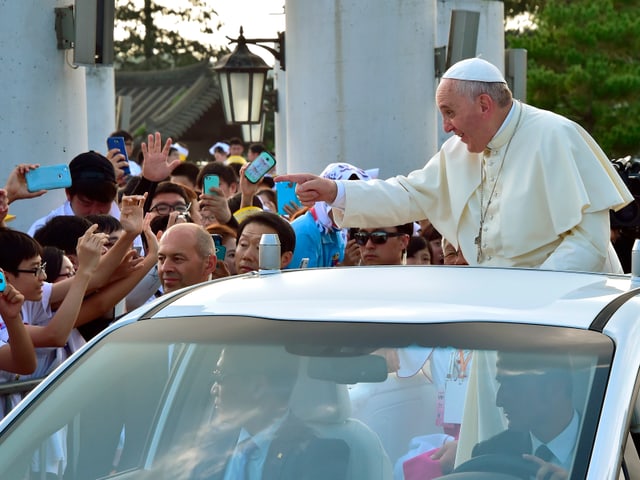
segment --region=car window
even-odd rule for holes
[[[483,469],[517,476],[534,468],[521,455],[548,445],[556,464],[574,478],[584,478],[614,347],[606,337],[595,332],[527,325],[478,323],[429,325],[276,321],[251,318],[211,317],[140,321],[116,330],[67,369],[4,434],[0,451],[0,478],[22,478],[27,472],[63,473],[66,480],[109,478],[163,479],[240,478],[241,471],[251,478],[302,478],[361,479],[384,478],[435,478],[449,472],[446,463],[433,461],[432,456],[447,444],[452,468]],[[552,439],[552,424],[564,427]]]

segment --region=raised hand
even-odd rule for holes
[[[112,164],[114,168],[117,181],[119,186],[125,186],[127,179],[124,168],[128,166],[128,162],[118,148],[108,150],[106,157]]]
[[[23,295],[10,284],[6,284],[5,289],[0,295],[0,315],[5,321],[18,317],[22,323],[20,313],[21,315],[21,309],[25,299]]]
[[[360,247],[357,244],[354,239],[349,239],[345,247],[343,262],[338,265],[341,266],[356,266],[360,265],[362,259]]]
[[[8,203],[12,203],[14,201],[20,199],[33,198],[38,197],[46,193],[48,190],[40,190],[36,192],[28,192],[25,176],[25,173],[31,170],[38,168],[40,164],[19,164],[13,169],[8,178],[5,187]]]
[[[76,273],[76,277],[83,272],[91,274],[95,271],[108,239],[108,235],[104,233],[94,233],[99,226],[93,223],[78,240],[77,247],[77,254],[79,265]]]
[[[180,164],[180,159],[176,159],[168,163],[168,155],[172,142],[171,137],[167,139],[163,148],[160,133],[156,131],[155,135],[148,135],[148,143],[141,143],[141,150],[143,154],[144,161],[142,167],[142,176],[147,179],[155,182],[159,182],[169,177],[175,167]]]
[[[222,191],[218,188],[212,187],[211,192],[204,192],[200,195],[199,206],[200,210],[208,213],[207,217],[214,216],[217,223],[226,224],[231,219],[232,213],[229,208],[227,199],[224,196]]]
[[[318,201],[323,201],[331,204],[335,199],[337,195],[337,186],[335,181],[310,174],[289,174],[275,177],[274,182],[282,182],[284,181],[297,183],[296,192],[297,197],[303,205],[311,207]]]
[[[147,192],[141,195],[122,196],[120,222],[126,232],[138,235],[143,231],[144,215],[143,209],[147,196]]]

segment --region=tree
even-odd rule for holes
[[[525,48],[528,52],[528,103],[562,114],[582,125],[598,142],[609,156],[613,158],[640,153],[640,81],[640,61],[638,54],[640,43],[640,20],[637,15],[640,0],[549,0],[532,18],[535,28],[519,34],[507,33],[508,48]]]
[[[213,23],[217,13],[206,5],[205,0],[184,0],[180,2],[164,0],[170,6],[162,5],[161,1],[147,0],[116,0],[116,32],[115,51],[117,68],[124,70],[143,70],[162,69],[195,63],[218,53],[198,39],[220,28],[220,22]],[[185,37],[182,32],[189,32],[190,38]]]

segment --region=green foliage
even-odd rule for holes
[[[205,0],[164,1],[165,5],[153,0],[116,0],[116,37],[123,36],[118,32],[124,32],[124,38],[115,40],[116,67],[122,70],[148,70],[163,69],[195,63],[216,54],[210,47],[197,40],[186,38],[177,30],[179,26],[183,29],[187,28],[189,33],[200,36],[213,33],[214,29],[219,29],[220,25],[214,18],[218,14],[207,5]]]
[[[524,48],[528,50],[527,103],[562,114],[582,125],[596,140],[611,158],[640,153],[640,59],[638,54],[640,46],[640,18],[637,13],[640,6],[640,0],[547,0],[545,5],[533,18],[536,28],[520,34],[507,33],[508,48]]]

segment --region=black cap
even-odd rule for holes
[[[72,185],[76,185],[80,183],[98,183],[105,182],[116,183],[115,171],[111,162],[104,156],[94,151],[90,151],[78,155],[70,162],[69,167],[72,180]]]

